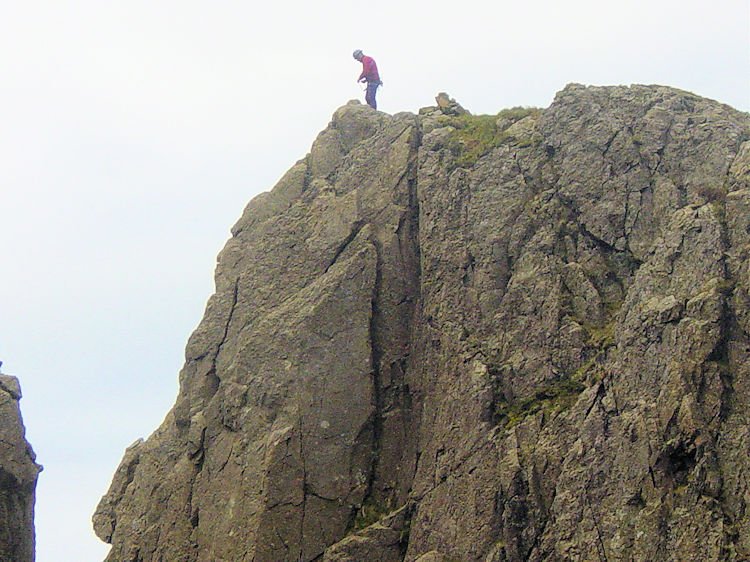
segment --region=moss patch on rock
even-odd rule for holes
[[[389,513],[389,509],[385,506],[378,503],[371,498],[368,498],[362,505],[355,516],[352,528],[350,532],[359,531],[377,522]]]
[[[577,370],[573,374],[571,378],[575,380],[589,385],[601,381],[604,376],[604,371],[601,366],[608,350],[616,345],[615,338],[615,320],[611,315],[609,321],[600,326],[583,326],[589,338],[589,345],[593,350],[593,356]]]
[[[444,125],[453,127],[455,130],[448,148],[455,158],[450,169],[472,167],[478,159],[500,146],[512,142],[522,147],[533,145],[533,138],[519,138],[507,130],[511,125],[520,120],[531,115],[537,115],[542,111],[536,108],[516,107],[501,111],[496,115],[477,115],[465,114],[454,116],[447,116],[442,119]]]
[[[575,403],[579,394],[587,387],[581,382],[570,378],[555,382],[541,389],[532,397],[510,403],[506,401],[500,401],[496,406],[495,412],[497,423],[508,430],[517,425],[527,417],[541,411],[549,413],[558,412],[568,408]]]

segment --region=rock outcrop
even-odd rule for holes
[[[251,200],[218,260],[215,293],[188,344],[177,403],[153,436],[130,446],[94,516],[96,534],[112,545],[109,561],[331,560],[741,560],[750,556],[750,116],[683,91],[658,86],[588,87],[569,85],[546,110],[509,109],[493,117],[471,115],[444,94],[436,107],[390,116],[353,102],[339,109],[307,154],[271,190]]]
[[[18,403],[21,397],[20,387],[17,379],[11,376],[0,374],[0,561],[26,562],[34,560],[34,512],[35,492],[37,477],[41,467],[35,463],[35,456],[26,439]]]

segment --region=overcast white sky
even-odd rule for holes
[[[220,0],[40,1],[6,2],[0,15],[0,268],[0,354],[5,372],[19,377],[24,394],[21,405],[29,439],[44,467],[37,490],[37,561],[45,562],[102,560],[108,549],[91,532],[90,516],[107,487],[126,446],[155,429],[174,402],[184,346],[212,292],[215,258],[249,198],[271,186],[309,147],[337,107],[364,94],[354,80],[362,67],[350,55],[358,47],[377,60],[385,86],[379,93],[380,109],[393,114],[433,104],[436,92],[447,91],[473,113],[495,113],[508,106],[549,106],[556,92],[570,82],[600,85],[641,83],[669,85],[750,110],[750,20],[748,0],[537,1],[298,1],[258,3]]]

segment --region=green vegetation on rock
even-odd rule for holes
[[[517,425],[527,417],[541,411],[548,413],[558,412],[568,408],[574,404],[578,396],[585,388],[585,384],[571,378],[554,382],[540,390],[532,397],[511,403],[504,401],[499,402],[495,409],[496,418],[504,428],[509,429]]]
[[[478,159],[504,144],[512,142],[521,147],[533,145],[533,139],[529,137],[520,138],[508,131],[508,127],[514,123],[531,115],[539,115],[541,110],[534,108],[515,107],[501,111],[496,115],[472,115],[468,113],[449,117],[443,119],[445,125],[454,127],[455,131],[451,142],[448,147],[451,152],[456,158],[451,168],[468,168],[474,165]]]
[[[512,122],[515,122],[531,115],[537,116],[541,114],[541,109],[532,107],[528,107],[516,106],[517,107],[503,109],[497,114],[496,119],[506,119]]]
[[[495,409],[495,418],[504,428],[509,429],[520,423],[528,416],[541,411],[548,413],[555,413],[571,407],[576,401],[581,392],[593,384],[602,380],[605,371],[601,368],[606,352],[615,345],[614,329],[615,325],[615,315],[618,307],[612,305],[609,311],[609,319],[606,323],[596,326],[584,325],[589,341],[589,345],[594,355],[568,378],[557,381],[542,388],[532,397],[512,402],[502,400],[497,403]]]
[[[377,522],[389,513],[389,509],[385,506],[379,504],[371,498],[368,498],[362,505],[355,517],[352,529],[352,531],[359,531]]]
[[[594,350],[594,355],[571,376],[574,380],[589,384],[600,381],[604,375],[601,365],[604,355],[610,348],[615,346],[615,339],[614,335],[615,321],[614,317],[610,317],[609,321],[605,324],[601,326],[584,326],[589,338],[589,344]]]

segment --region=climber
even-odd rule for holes
[[[366,98],[367,105],[377,110],[376,95],[377,88],[383,84],[380,79],[376,63],[372,57],[364,55],[362,51],[358,49],[353,52],[353,57],[358,61],[363,63],[363,69],[358,79],[358,82],[367,82]]]

